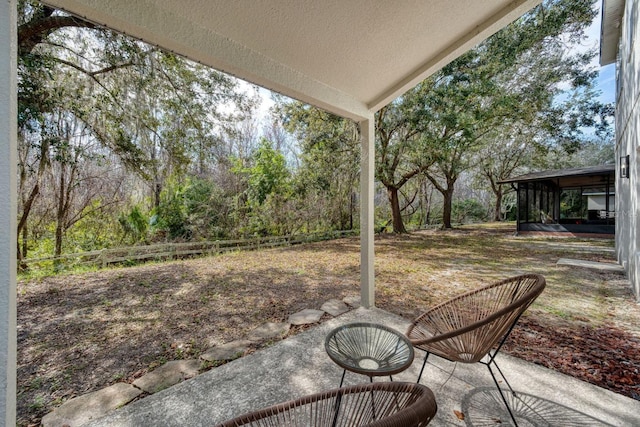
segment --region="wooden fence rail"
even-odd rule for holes
[[[105,249],[87,252],[67,254],[56,257],[30,258],[22,260],[22,264],[31,269],[36,268],[48,268],[55,265],[59,268],[67,268],[77,266],[93,266],[104,268],[111,264],[135,262],[141,262],[149,260],[161,261],[162,260],[211,255],[232,251],[277,247],[348,237],[358,235],[358,230],[348,230],[346,231],[333,231],[283,236],[273,236],[248,239],[179,243],[170,243]]]

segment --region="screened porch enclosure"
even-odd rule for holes
[[[525,175],[502,182],[511,184],[517,192],[517,232],[559,232],[604,234],[613,236],[615,232],[615,186],[614,165],[538,172]]]

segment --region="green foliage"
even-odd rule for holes
[[[73,227],[69,228],[65,233],[64,252],[81,252],[94,250],[113,246],[118,243],[115,238],[118,234],[118,226],[113,220],[113,216],[99,200],[94,200],[90,205],[85,208],[80,216],[82,217],[79,221],[75,222]]]
[[[208,180],[192,177],[189,181],[189,185],[185,188],[184,197],[187,228],[192,239],[203,240],[207,240],[227,237],[233,225],[229,223],[228,214],[231,208],[229,199],[220,189],[216,184]]]
[[[29,253],[31,258],[37,258],[50,257],[54,252],[54,248],[55,244],[53,234],[54,236],[54,229],[52,223],[51,226],[47,227],[46,231],[40,233],[37,239],[33,239],[29,245]]]
[[[288,198],[281,194],[273,193],[267,196],[265,200],[261,205],[255,206],[248,218],[247,224],[242,229],[245,235],[260,236],[265,236],[274,235],[278,236],[289,235],[301,230],[303,226],[301,212],[303,208],[297,200]]]
[[[297,142],[300,150],[286,150],[276,132],[263,139],[245,118],[251,115],[256,101],[238,88],[233,78],[169,53],[62,13],[34,1],[19,0],[18,110],[19,142],[19,235],[29,257],[61,251],[89,250],[121,243],[132,244],[156,240],[194,240],[355,228],[358,224],[360,136],[357,124],[299,102],[278,102],[273,115]],[[570,55],[563,46],[579,42],[594,13],[588,0],[548,0],[514,23],[460,57],[376,114],[376,179],[381,183],[378,200],[389,199],[388,206],[376,206],[376,223],[381,228],[392,223],[394,232],[403,232],[405,221],[412,229],[436,222],[477,220],[483,217],[477,201],[467,200],[452,204],[455,184],[473,168],[479,167],[490,186],[534,164],[561,163],[559,153],[571,153],[566,162],[590,162],[609,157],[610,146],[588,143],[581,132],[586,125],[606,136],[612,106],[600,106],[589,86],[594,72],[586,65],[593,53]],[[496,213],[501,214],[501,186],[496,186]],[[558,95],[571,88],[563,98]]]
[[[465,199],[465,200],[453,202],[452,209],[452,216],[453,222],[461,224],[467,223],[482,222],[487,220],[487,212],[482,203],[475,199]]]
[[[136,205],[132,207],[128,213],[121,213],[118,219],[118,221],[122,229],[123,236],[122,240],[130,244],[134,244],[140,242],[146,242],[149,219],[142,212],[140,207]]]
[[[579,167],[594,166],[606,164],[612,164],[615,160],[615,139],[602,139],[597,137],[581,139],[579,146],[571,153],[567,153],[563,147],[551,147],[540,160],[551,169],[559,169],[575,167]]]
[[[172,178],[161,194],[160,203],[157,209],[152,212],[151,224],[154,231],[170,239],[187,240],[207,240],[226,237],[231,226],[227,218],[230,207],[230,202],[213,182],[197,177],[188,177],[181,183]]]
[[[39,246],[30,241],[40,237],[47,239],[49,234],[34,234],[47,227],[55,214],[55,252],[94,245],[101,247],[116,243],[116,235],[131,243],[147,239],[145,211],[139,204],[147,197],[159,197],[167,179],[188,174],[207,176],[220,158],[218,149],[224,134],[255,107],[255,100],[238,89],[234,78],[128,37],[94,25],[77,17],[72,17],[35,1],[21,0],[18,5],[18,46],[19,208],[18,233],[21,237],[20,250]],[[175,187],[165,192],[164,201],[152,200],[153,206],[158,206],[160,226],[172,239],[211,234],[211,229],[198,213],[203,208],[188,207],[182,199],[192,197]],[[110,240],[87,224],[92,221],[104,223],[102,229],[111,232]],[[140,180],[124,179],[134,173]],[[153,191],[144,195],[144,185]],[[125,182],[136,187],[123,188]]]
[[[152,217],[151,224],[155,229],[165,232],[169,239],[189,239],[190,237],[187,226],[186,221],[187,214],[185,205],[186,201],[184,197],[185,186],[178,183],[170,182],[165,187],[161,194],[160,203],[153,213]]]
[[[304,230],[311,231],[326,229],[335,229],[342,230],[354,227],[354,217],[357,217],[356,195],[358,190],[359,172],[360,140],[357,125],[351,121],[299,102],[290,102],[278,105],[277,114],[283,122],[285,129],[294,135],[299,141],[301,148],[300,164],[293,177],[294,195],[303,209],[304,221]]]
[[[38,130],[44,119],[44,113],[49,111],[53,108],[55,97],[54,99],[46,82],[50,80],[52,75],[53,60],[49,57],[44,55],[26,54],[18,57],[18,72],[21,76],[21,80],[18,86],[18,128],[33,132]]]
[[[273,146],[273,142],[262,137],[257,147],[249,158],[245,160],[235,158],[232,171],[246,182],[246,189],[243,195],[236,197],[236,205],[239,210],[236,215],[241,214],[244,218],[238,225],[239,232],[243,235],[269,235],[288,234],[290,230],[297,229],[293,207],[297,202],[293,198],[293,183],[291,173],[287,167],[285,156]],[[286,223],[290,219],[291,223]],[[244,206],[240,206],[243,202]]]
[[[111,214],[99,200],[95,200],[78,215],[80,218],[73,227],[66,231],[63,248],[63,253],[84,252],[113,246],[119,243],[115,237],[120,234],[119,225],[114,222]],[[32,230],[34,237],[28,241],[28,258],[40,258],[53,256],[55,252],[56,221],[51,217],[47,222]]]
[[[488,158],[481,152],[494,136],[516,135],[524,129],[531,143],[543,144],[541,140],[571,148],[577,143],[583,126],[594,126],[601,131],[607,127],[604,118],[609,110],[595,102],[589,87],[595,75],[589,64],[594,52],[574,54],[567,51],[567,46],[579,43],[595,14],[591,0],[547,0],[475,48],[460,56],[378,113],[377,122],[378,154],[376,176],[385,186],[391,197],[394,231],[403,232],[402,214],[412,201],[412,197],[405,197],[406,206],[400,206],[399,190],[408,182],[424,174],[444,198],[443,220],[445,227],[450,227],[454,187],[462,173],[480,164],[478,160]],[[502,138],[496,145],[508,146],[513,150],[500,157],[504,159],[524,159],[518,150],[523,146],[520,141],[507,145]],[[504,169],[493,164],[485,166],[492,179],[499,173],[516,170],[512,163]],[[557,97],[566,90],[567,85],[573,89],[561,100]],[[494,187],[499,179],[490,181]]]
[[[249,200],[255,204],[262,205],[268,196],[272,194],[287,196],[290,192],[290,174],[287,168],[284,155],[280,152],[273,148],[273,144],[264,138],[262,138],[258,147],[252,157],[252,164],[246,171],[248,178],[248,192]]]

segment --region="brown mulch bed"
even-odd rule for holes
[[[230,253],[219,256],[25,280],[18,283],[18,427],[38,425],[42,416],[69,399],[122,381],[130,382],[169,360],[195,358],[210,347],[245,337],[248,332],[266,322],[285,321],[289,315],[306,308],[318,308],[329,299],[359,294],[359,239],[351,238],[259,251]],[[557,242],[513,238],[513,229],[502,227],[468,228],[445,231],[424,231],[401,236],[389,235],[376,236],[376,306],[410,319],[428,307],[462,292],[526,270],[546,275],[548,287],[528,312],[505,349],[510,353],[639,400],[640,332],[640,306],[632,299],[628,284],[611,274],[554,265],[558,258],[570,255],[566,247],[556,248]],[[611,247],[609,242],[566,239],[568,247],[598,246]],[[581,252],[577,258],[613,262],[612,256]],[[304,328],[292,328],[292,335]]]
[[[522,318],[505,344],[504,349],[509,354],[580,379],[640,401],[640,338],[613,326],[592,327],[584,326],[559,326],[547,323],[538,319]]]

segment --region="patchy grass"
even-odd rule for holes
[[[18,425],[38,424],[43,415],[68,399],[122,381],[129,382],[169,360],[195,358],[214,345],[243,338],[247,332],[267,321],[285,321],[289,315],[305,308],[319,308],[326,300],[359,293],[359,238],[351,238],[285,248],[224,254],[219,256],[70,275],[35,278],[19,281],[18,303]],[[543,273],[547,279],[547,289],[528,311],[507,350],[536,363],[548,363],[549,353],[526,351],[542,344],[553,354],[551,367],[637,398],[633,386],[623,386],[631,374],[640,377],[640,357],[633,352],[640,348],[640,306],[634,302],[623,276],[555,265],[559,257],[571,257],[596,261],[614,262],[613,254],[596,250],[613,248],[613,241],[570,238],[554,239],[514,237],[514,224],[494,224],[439,231],[422,231],[400,236],[385,234],[375,237],[376,306],[411,319],[428,307],[463,292],[524,271]],[[617,343],[625,343],[623,356],[594,347],[589,337],[606,334]],[[608,365],[594,367],[593,354]],[[619,380],[622,365],[627,379]],[[292,334],[304,329],[292,327]],[[573,354],[580,354],[578,364]],[[613,375],[602,375],[608,369]]]

